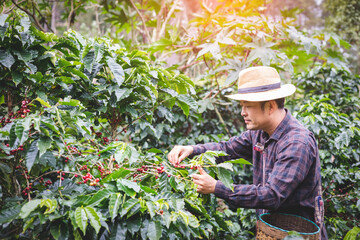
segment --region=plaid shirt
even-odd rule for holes
[[[207,150],[222,151],[226,152],[229,156],[219,158],[217,162],[221,162],[231,159],[243,158],[248,160],[252,159],[253,165],[253,184],[240,184],[234,186],[234,191],[225,187],[222,182],[217,181],[215,191],[215,195],[225,200],[231,205],[238,207],[258,209],[257,214],[270,211],[274,211],[291,213],[303,216],[314,221],[314,216],[315,198],[318,192],[318,185],[321,184],[320,175],[320,163],[316,141],[312,133],[304,127],[286,110],[286,116],[271,136],[261,130],[249,130],[243,133],[239,136],[233,137],[227,142],[199,144],[193,146],[194,150],[193,155],[197,155]],[[256,147],[257,143],[260,148],[263,146],[263,150]]]

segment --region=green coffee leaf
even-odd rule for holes
[[[52,213],[56,210],[57,206],[58,206],[57,201],[56,199],[42,199],[40,205],[40,207],[46,206],[47,208],[45,212],[44,213],[44,214],[48,214]]]
[[[127,169],[121,168],[118,169],[118,170],[110,174],[103,179],[101,180],[101,184],[103,184],[107,182],[121,178],[123,178],[128,175],[131,171]]]
[[[134,198],[129,198],[131,199],[126,200],[124,204],[123,203],[122,208],[120,214],[121,217],[125,216],[133,207],[139,203],[139,200]]]
[[[83,233],[85,235],[88,222],[88,220],[86,212],[84,208],[82,207],[77,207],[75,211],[75,220],[77,225]]]
[[[113,220],[118,214],[121,202],[122,202],[121,199],[122,195],[119,193],[115,193],[111,195],[109,203],[109,210],[111,219]]]
[[[90,198],[87,204],[90,206],[94,206],[98,204],[105,199],[107,199],[113,192],[107,189],[103,189],[95,193],[95,195]]]
[[[6,67],[10,70],[11,66],[15,63],[15,59],[14,58],[8,49],[6,50],[4,50],[0,49],[0,64],[1,64]]]
[[[161,223],[158,221],[150,221],[148,227],[147,237],[151,240],[159,240],[162,234],[162,230]]]
[[[90,220],[90,224],[95,230],[98,235],[98,233],[101,227],[100,219],[98,214],[95,210],[94,208],[90,207],[85,207],[85,211],[88,219]]]
[[[36,208],[38,208],[41,203],[41,199],[34,199],[24,204],[21,208],[20,215],[19,213],[20,218],[24,219],[28,217]]]
[[[38,139],[36,139],[36,140],[32,142],[29,148],[25,158],[26,162],[26,166],[29,172],[30,172],[31,169],[33,165],[38,157],[39,150],[38,145]]]
[[[228,188],[232,190],[234,189],[233,184],[232,177],[230,171],[224,168],[217,168],[217,174],[220,181]]]
[[[135,197],[137,192],[141,191],[140,190],[140,187],[137,183],[130,181],[126,179],[118,179],[117,182],[117,187],[131,197]]]
[[[225,161],[224,163],[240,164],[244,164],[251,165],[253,164],[244,159],[241,158],[240,159]]]
[[[118,64],[114,58],[108,57],[106,60],[110,69],[114,76],[115,80],[119,87],[120,86],[121,86],[125,79],[125,76],[123,68]]]

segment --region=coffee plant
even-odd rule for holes
[[[216,238],[220,236],[230,238],[247,234],[240,231],[240,224],[232,219],[238,215],[212,196],[203,196],[197,193],[190,177],[200,165],[231,187],[231,172],[234,164],[247,164],[244,160],[215,165],[215,158],[224,153],[208,152],[176,166],[169,165],[164,152],[156,148],[142,149],[131,139],[140,138],[148,130],[160,138],[162,134],[153,124],[154,112],[161,113],[165,116],[174,108],[179,110],[187,117],[192,109],[197,109],[197,102],[193,97],[194,85],[187,77],[177,72],[157,66],[151,67],[145,52],[133,51],[129,53],[103,38],[87,41],[74,31],[70,31],[60,38],[52,34],[41,32],[32,27],[27,16],[18,11],[8,15],[1,15],[1,40],[0,44],[1,92],[0,169],[1,175],[0,198],[0,235],[2,239],[26,238],[35,239],[119,239],[169,239]]]

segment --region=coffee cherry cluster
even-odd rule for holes
[[[30,193],[32,186],[28,186],[30,187],[26,187],[22,192],[22,193],[25,197]]]
[[[69,145],[66,146],[66,147],[70,152],[71,154],[75,154],[81,156],[82,152],[81,154],[81,150],[80,152],[76,147],[73,147]]]
[[[0,126],[3,127],[7,124],[12,122],[11,121],[12,119],[23,118],[25,118],[30,111],[29,107],[28,109],[28,104],[31,102],[28,100],[23,100],[21,106],[21,108],[14,114],[13,112],[9,112],[7,118],[3,117],[0,120]]]
[[[23,151],[24,149],[23,150],[23,145],[21,145],[16,149],[14,149],[10,151],[10,155],[14,155],[19,151]],[[7,147],[9,147],[9,144],[6,144]]]
[[[51,182],[53,181],[49,180],[45,182],[45,186],[51,185],[53,183]]]

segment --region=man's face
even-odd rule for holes
[[[240,101],[240,104],[242,108],[241,113],[244,119],[246,126],[248,130],[264,130],[268,127],[269,123],[269,102],[265,103],[264,109],[261,108],[261,102],[256,102]]]

